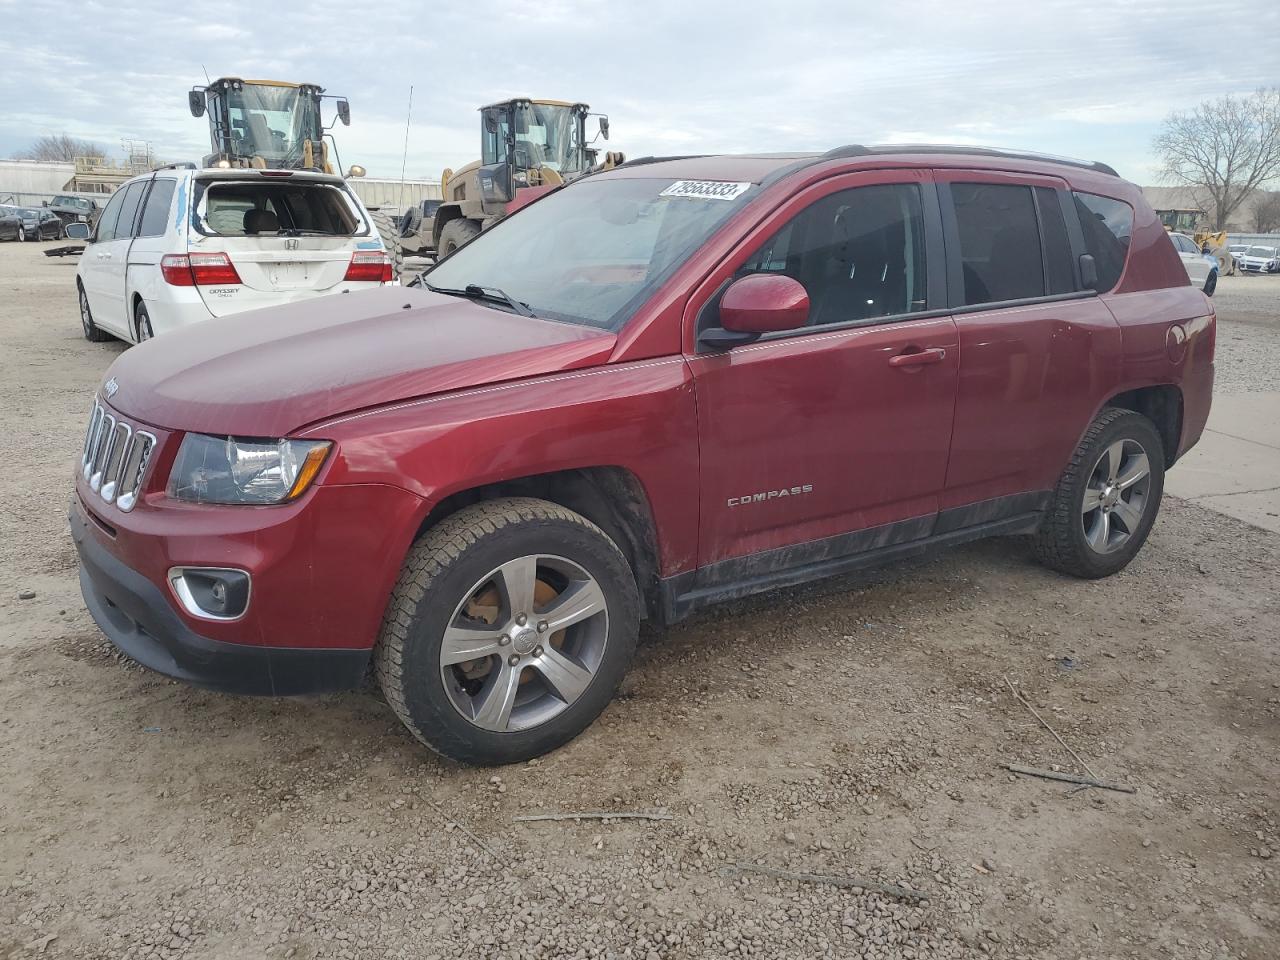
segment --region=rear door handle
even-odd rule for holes
[[[913,367],[938,363],[945,359],[947,351],[943,348],[930,348],[916,351],[901,353],[890,358],[889,365],[893,367]]]

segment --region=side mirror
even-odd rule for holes
[[[1082,286],[1086,289],[1092,289],[1096,290],[1098,285],[1098,274],[1095,260],[1090,254],[1082,254],[1079,258],[1079,262]]]
[[[345,126],[350,126],[350,111],[349,102],[345,99],[339,99],[337,102],[337,107],[338,117]]]
[[[609,117],[603,114],[599,119],[599,131],[604,140],[609,140]]]
[[[724,349],[737,344],[751,342],[766,333],[794,330],[804,326],[809,318],[810,300],[803,284],[788,276],[779,274],[753,274],[739,279],[732,283],[721,297],[719,308],[720,327],[705,330],[700,338],[702,343],[715,349]]]
[[[362,166],[354,163],[349,169],[347,173],[347,178],[360,178],[366,176],[366,169]]]
[[[89,240],[90,228],[88,224],[83,222],[74,222],[67,225],[65,229],[65,235],[68,239],[83,240]]]
[[[205,111],[205,100],[204,91],[200,90],[192,90],[188,92],[189,108],[192,116],[198,118],[204,115]]]

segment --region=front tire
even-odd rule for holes
[[[540,755],[569,742],[591,724],[611,700],[634,653],[639,624],[639,596],[633,572],[617,545],[594,524],[568,509],[534,498],[506,498],[473,505],[444,519],[412,547],[390,600],[374,656],[375,673],[389,704],[414,736],[437,752],[461,762],[486,765],[518,762]]]
[[[25,225],[19,224],[16,238],[18,242],[25,242],[26,238]]]
[[[1143,545],[1155,521],[1163,493],[1165,454],[1162,439],[1149,419],[1132,411],[1110,407],[1102,412],[1089,427],[1059,481],[1035,538],[1036,555],[1046,566],[1081,578],[1094,579],[1112,575],[1127,566]]]
[[[1203,289],[1206,296],[1212,297],[1215,291],[1218,277],[1218,271],[1211,271]]]
[[[437,258],[443,258],[481,233],[480,225],[468,219],[458,218],[450,221],[442,228],[437,253]]]
[[[93,320],[88,300],[82,284],[77,281],[77,287],[82,323],[82,328],[85,339],[91,342],[104,342],[110,338],[106,332],[97,327]]]

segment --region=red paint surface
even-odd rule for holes
[[[1032,161],[919,155],[827,160],[760,187],[755,198],[673,274],[618,334],[525,318],[424,291],[389,288],[240,315],[171,334],[125,352],[109,372],[121,386],[112,404],[130,418],[163,428],[144,499],[130,515],[100,502],[78,482],[81,497],[116,534],[93,528],[109,549],[159,585],[176,563],[239,566],[254,574],[254,595],[247,617],[230,625],[186,618],[193,629],[215,639],[251,643],[345,647],[371,645],[406,549],[431,507],[455,492],[509,479],[581,467],[608,466],[631,471],[646,496],[656,525],[658,572],[667,577],[704,564],[934,512],[1006,494],[1050,488],[1093,414],[1118,392],[1169,383],[1183,391],[1182,450],[1197,440],[1209,411],[1215,326],[1206,298],[1188,285],[1179,260],[1137,188],[1108,176]],[[1136,209],[1132,252],[1117,290],[1101,297],[901,321],[757,342],[719,355],[697,352],[697,313],[761,240],[816,197],[871,182],[930,182],[935,169],[978,171],[994,167],[1030,183],[1043,176],[1126,201]],[[163,484],[183,430],[252,436],[306,435],[334,440],[335,448],[314,488],[292,505],[258,508],[187,505],[167,500]],[[620,169],[600,176],[765,181],[787,158],[705,158]],[[728,506],[732,498],[786,489],[789,493],[743,509]],[[895,367],[890,359],[934,350],[937,363]],[[1169,329],[1176,322],[1187,334],[1180,356],[1168,350]]]

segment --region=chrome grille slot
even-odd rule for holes
[[[157,443],[157,438],[149,432],[138,429],[108,413],[102,404],[95,401],[82,453],[81,471],[91,490],[99,494],[105,503],[114,503],[121,510],[127,512],[135,506],[143,486],[149,461]]]

